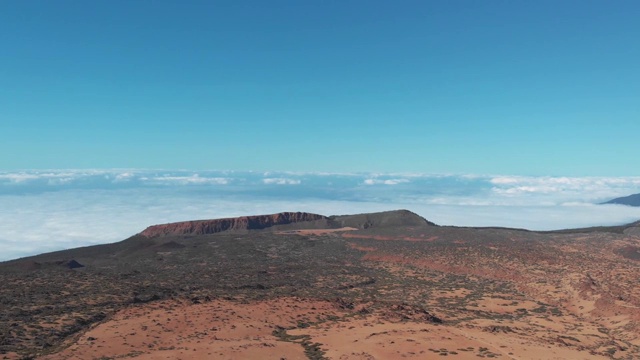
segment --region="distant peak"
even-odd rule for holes
[[[338,222],[341,226],[356,227],[354,228],[364,229],[374,227],[387,227],[410,226],[437,226],[434,223],[429,221],[417,214],[405,209],[399,209],[401,210],[396,210],[373,213],[368,213],[352,215],[348,215],[334,216],[330,217],[332,221]]]
[[[628,196],[616,198],[603,203],[601,204],[617,204],[631,206],[640,206],[640,193],[638,194],[633,194]]]

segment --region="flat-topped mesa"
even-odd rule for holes
[[[183,235],[198,235],[213,234],[228,231],[258,230],[280,225],[284,225],[302,222],[309,222],[328,219],[324,216],[310,213],[298,212],[284,212],[270,215],[245,216],[239,217],[207,220],[187,221],[150,226],[139,234],[150,238],[160,236]]]

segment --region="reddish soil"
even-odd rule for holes
[[[147,237],[179,235],[196,235],[213,234],[227,231],[250,230],[256,230],[268,228],[274,226],[328,219],[325,216],[314,214],[298,212],[286,212],[269,215],[249,216],[209,220],[190,221],[150,226],[140,234]]]

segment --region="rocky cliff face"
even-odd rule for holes
[[[284,225],[301,222],[305,222],[321,220],[326,220],[327,218],[321,215],[301,212],[285,212],[270,215],[246,216],[241,217],[210,220],[204,220],[180,222],[150,226],[140,234],[147,237],[152,237],[172,235],[195,235],[212,234],[227,231],[257,230],[279,225]]]

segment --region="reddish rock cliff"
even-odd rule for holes
[[[285,212],[270,215],[248,216],[241,217],[210,220],[204,220],[180,222],[150,226],[140,234],[147,237],[152,237],[172,235],[193,235],[212,234],[225,231],[240,230],[253,230],[264,229],[272,226],[328,219],[324,216],[315,214],[299,212]]]

